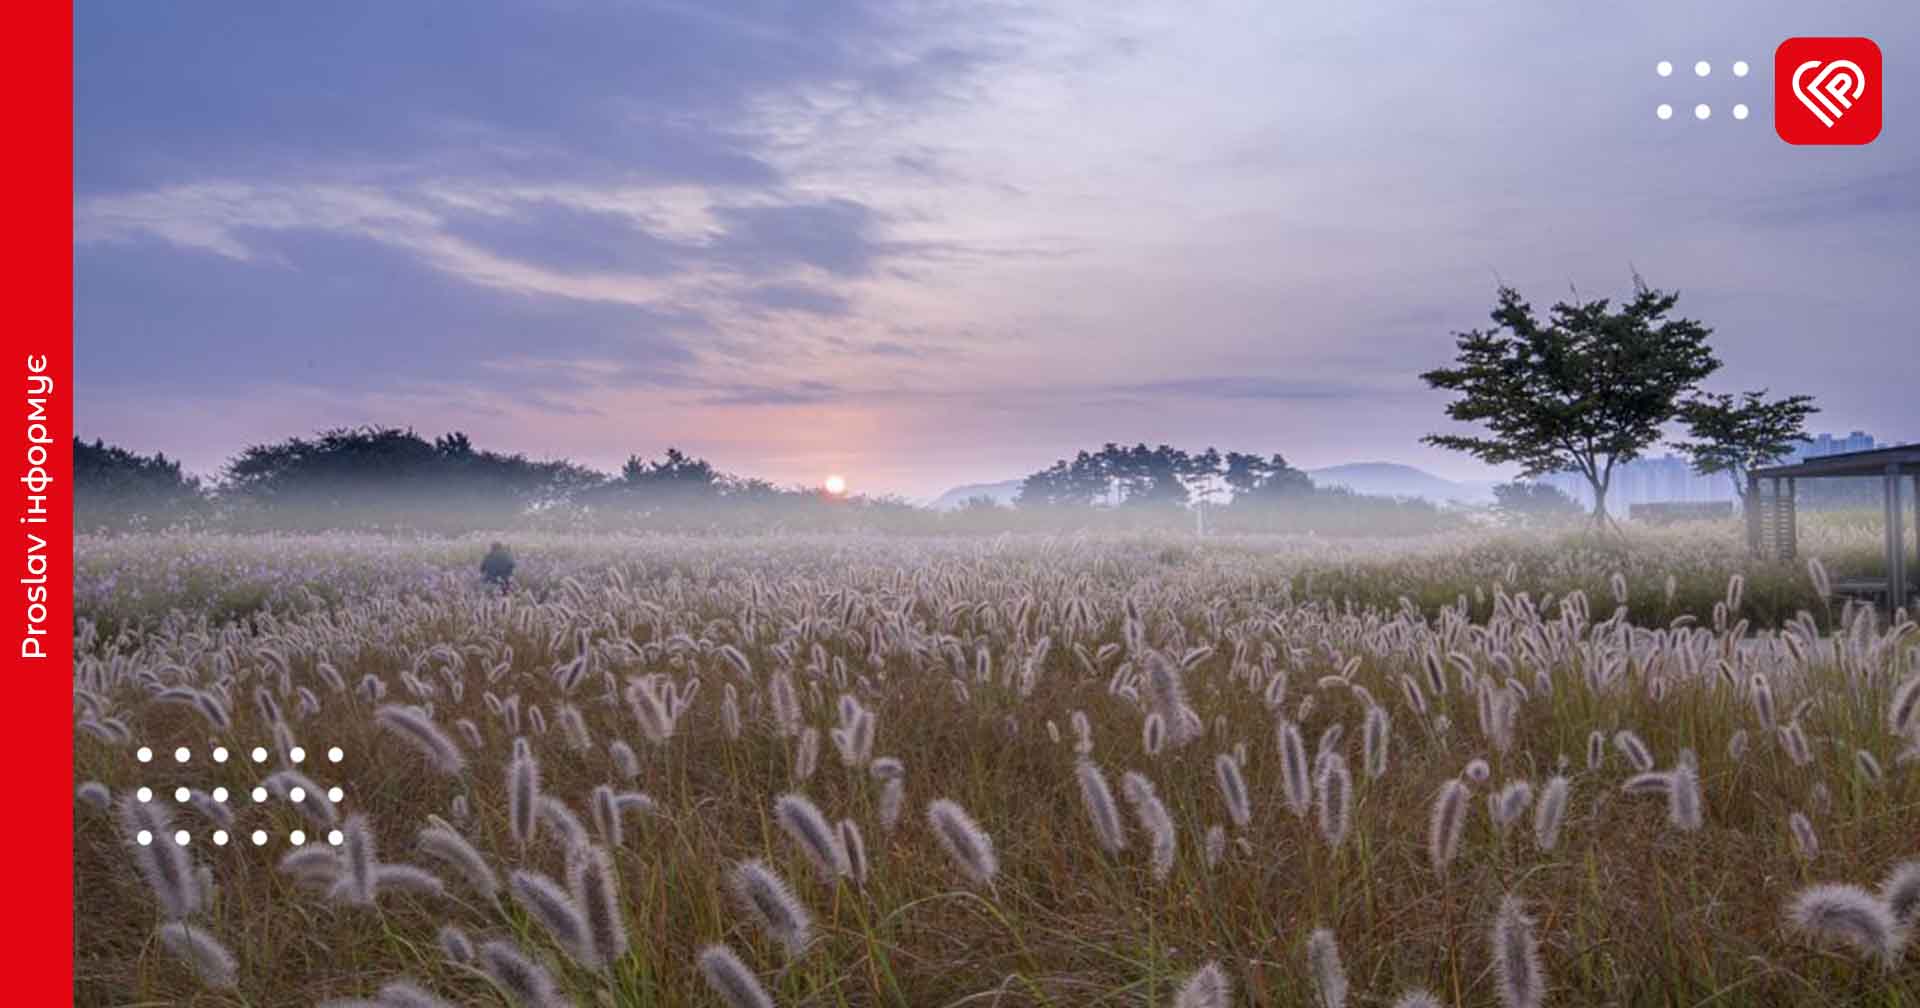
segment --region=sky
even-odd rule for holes
[[[1536,303],[1628,294],[1635,270],[1710,327],[1724,368],[1707,387],[1817,396],[1816,429],[1920,441],[1920,326],[1909,302],[1920,254],[1920,9],[1907,0],[1554,3],[1514,0],[1343,3],[933,0],[529,0],[515,3],[143,4],[81,0],[75,8],[74,303],[78,432],[214,473],[245,445],[361,423],[468,432],[479,445],[615,469],[628,456],[679,447],[733,472],[804,485],[841,472],[855,491],[929,497],[957,484],[1013,478],[1109,440],[1282,454],[1303,468],[1384,459],[1473,480],[1499,474],[1418,440],[1451,427],[1418,373],[1447,363],[1456,331],[1485,325],[1499,283]],[[1772,133],[1773,51],[1794,35],[1872,36],[1887,63],[1884,132],[1868,147],[1789,147]]]

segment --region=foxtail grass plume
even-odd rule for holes
[[[1348,992],[1348,980],[1335,936],[1329,929],[1321,928],[1311,932],[1307,949],[1310,972],[1320,1008],[1345,1008]]]
[[[1492,820],[1499,832],[1505,833],[1510,826],[1520,820],[1531,803],[1533,795],[1531,784],[1524,780],[1515,780],[1507,783],[1496,793],[1488,797]]]
[[[1901,681],[1893,692],[1888,711],[1888,727],[1896,735],[1909,738],[1920,736],[1920,673],[1910,674]]]
[[[1801,890],[1786,908],[1788,926],[1822,944],[1850,946],[1862,954],[1877,959],[1884,967],[1891,968],[1898,962],[1905,935],[1893,912],[1885,902],[1858,886],[1843,884],[1817,884]]]
[[[232,953],[203,926],[183,921],[171,921],[160,925],[158,936],[163,947],[192,970],[204,985],[215,990],[234,990],[238,984],[238,963]]]
[[[1089,759],[1083,758],[1077,762],[1075,771],[1083,803],[1093,828],[1096,841],[1102,850],[1111,855],[1123,851],[1127,845],[1125,827],[1104,772]]]
[[[810,799],[797,793],[788,793],[777,798],[774,808],[776,822],[801,849],[822,877],[827,880],[851,875],[851,867],[846,853],[833,826]]]
[[[1391,739],[1391,725],[1389,716],[1384,707],[1370,704],[1363,722],[1363,749],[1365,774],[1369,780],[1377,780],[1387,772],[1389,747]]]
[[[1804,859],[1811,859],[1817,855],[1819,850],[1818,838],[1811,822],[1805,814],[1799,811],[1793,811],[1789,817],[1789,826],[1798,855]]]
[[[539,806],[541,794],[540,765],[529,749],[515,755],[507,767],[507,786],[510,830],[513,838],[520,847],[524,848],[531,844],[537,835]]]
[[[1599,770],[1604,762],[1606,739],[1602,732],[1596,730],[1590,732],[1588,738],[1586,761],[1588,770],[1593,771]]]
[[[1570,783],[1564,775],[1556,775],[1548,780],[1535,807],[1534,825],[1536,844],[1542,851],[1552,851],[1557,844],[1564,820]]]
[[[1910,930],[1920,926],[1920,860],[1909,860],[1896,866],[1881,885],[1880,896],[1899,925]]]
[[[1122,794],[1133,807],[1136,818],[1149,839],[1149,862],[1155,881],[1163,881],[1169,876],[1177,858],[1177,834],[1171,817],[1151,781],[1141,773],[1129,771],[1122,778]]]
[[[383,984],[378,993],[378,1004],[385,1008],[456,1008],[452,1003],[433,994],[412,980],[402,979]]]
[[[567,854],[567,872],[570,894],[584,916],[597,960],[603,966],[610,966],[625,956],[628,950],[628,938],[612,862],[605,850],[591,845],[573,847]]]
[[[1616,748],[1625,756],[1636,771],[1643,773],[1653,770],[1654,758],[1643,740],[1631,730],[1621,729],[1615,733],[1613,740]]]
[[[552,935],[555,941],[577,962],[591,969],[601,966],[603,961],[598,954],[588,920],[579,906],[565,890],[550,878],[540,873],[526,870],[516,870],[509,875],[509,890],[517,903]]]
[[[774,1008],[774,1002],[758,979],[729,947],[719,944],[704,947],[698,954],[697,965],[709,988],[724,1001],[729,1008]]]
[[[169,841],[173,832],[166,812],[158,805],[140,801],[131,793],[122,800],[121,815],[125,840],[130,846],[137,867],[155,898],[163,916],[171,920],[179,920],[190,916],[200,908],[201,891],[195,880],[192,861],[185,849]],[[143,833],[150,841],[144,844],[136,842]]]
[[[1671,784],[1668,794],[1668,822],[1675,828],[1685,832],[1693,832],[1701,828],[1704,816],[1701,791],[1695,767],[1684,760],[1677,764],[1669,776]]]
[[[624,741],[616,740],[609,745],[609,753],[616,772],[623,781],[633,781],[639,776],[640,766],[636,755],[631,747]]]
[[[349,816],[343,827],[343,840],[340,850],[341,873],[330,893],[337,901],[351,905],[367,905],[373,902],[377,893],[379,864],[375,839],[365,815]]]
[[[1769,681],[1764,673],[1756,672],[1749,679],[1749,698],[1755,714],[1762,727],[1769,728],[1774,726],[1777,714],[1774,695]]]
[[[1337,752],[1330,752],[1324,759],[1316,784],[1316,802],[1319,829],[1323,838],[1331,848],[1339,848],[1347,837],[1351,823],[1352,801],[1352,782],[1345,758]]]
[[[797,784],[810,780],[816,770],[818,758],[820,736],[817,728],[809,726],[802,730],[796,743],[793,764],[793,779]]]
[[[1486,784],[1491,778],[1491,767],[1485,759],[1475,758],[1467,763],[1463,772],[1465,779],[1476,786]]]
[[[1215,763],[1216,782],[1229,816],[1236,827],[1244,828],[1251,822],[1252,812],[1249,797],[1239,764],[1231,754],[1223,753],[1216,756]]]
[[[904,780],[900,777],[891,777],[884,780],[878,804],[878,816],[883,833],[891,833],[896,828],[904,806],[905,799]]]
[[[1437,873],[1444,875],[1457,854],[1465,826],[1468,788],[1461,780],[1454,778],[1443,783],[1436,796],[1430,812],[1428,836],[1428,850],[1430,863]]]
[[[1313,797],[1310,776],[1310,770],[1304,748],[1304,742],[1297,724],[1289,720],[1282,720],[1277,729],[1277,739],[1282,761],[1282,780],[1286,804],[1296,817],[1304,818],[1311,807]]]
[[[1172,1004],[1173,1008],[1228,1008],[1231,1004],[1231,984],[1224,970],[1217,961],[1210,961],[1190,975],[1177,991]]]
[[[483,971],[516,1008],[551,1008],[557,1001],[556,983],[546,969],[528,958],[514,943],[506,940],[493,940],[482,943],[477,950],[477,959]]]
[[[736,865],[729,876],[729,884],[736,901],[770,936],[784,947],[789,957],[799,957],[811,939],[812,917],[783,878],[769,866],[758,860],[749,860]]]
[[[442,925],[436,935],[437,942],[445,958],[451,962],[463,965],[472,965],[476,960],[476,951],[466,931],[455,925]]]
[[[431,767],[442,774],[457,775],[465,769],[465,759],[458,746],[425,711],[418,707],[401,705],[385,705],[374,710],[375,723],[408,742],[424,756]]]
[[[1779,728],[1778,733],[1782,747],[1796,766],[1805,766],[1811,763],[1813,758],[1803,730],[1796,719]]]
[[[1217,867],[1224,858],[1227,845],[1227,836],[1225,828],[1215,823],[1209,827],[1204,838],[1204,856],[1206,866],[1210,869]]]
[[[1525,912],[1521,900],[1510,894],[1503,898],[1491,932],[1498,996],[1504,1008],[1540,1008],[1544,1001],[1546,983],[1533,921]]]
[[[927,819],[937,839],[964,876],[977,885],[990,885],[998,871],[998,862],[991,839],[961,806],[949,800],[942,799],[929,803]]]
[[[857,823],[851,818],[839,820],[838,829],[842,847],[847,853],[851,876],[855,883],[864,885],[868,875],[868,867],[867,854],[863,836]]]
[[[1392,1004],[1392,1008],[1444,1008],[1443,1003],[1429,991],[1422,989],[1413,989],[1403,992]]]

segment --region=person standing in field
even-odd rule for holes
[[[503,543],[497,541],[492,543],[489,551],[483,559],[480,566],[483,577],[487,582],[498,586],[503,593],[510,589],[512,576],[515,568],[515,561],[511,553]]]

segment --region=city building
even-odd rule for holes
[[[1670,454],[1640,459],[1615,467],[1608,495],[1609,512],[1624,515],[1631,505],[1644,503],[1730,501],[1738,499],[1731,476],[1721,473],[1702,475],[1695,472],[1685,457]],[[1815,457],[1876,449],[1889,446],[1860,430],[1845,435],[1819,434],[1803,440],[1800,447],[1781,463],[1801,462]],[[1584,477],[1573,471],[1542,477],[1539,481],[1563,490],[1586,507],[1592,508],[1593,494]]]

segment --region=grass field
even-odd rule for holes
[[[993,539],[534,537],[516,541],[521,577],[504,598],[474,583],[485,541],[314,537],[128,537],[79,541],[75,844],[78,1004],[236,1006],[342,1004],[817,1005],[1920,1005],[1920,951],[1905,947],[1920,895],[1920,632],[1822,595],[1808,567],[1750,562],[1732,525],[1603,538],[1465,534],[1406,541],[1001,536]],[[1809,528],[1802,546],[1836,572],[1871,566],[1878,529],[1839,520]]]

